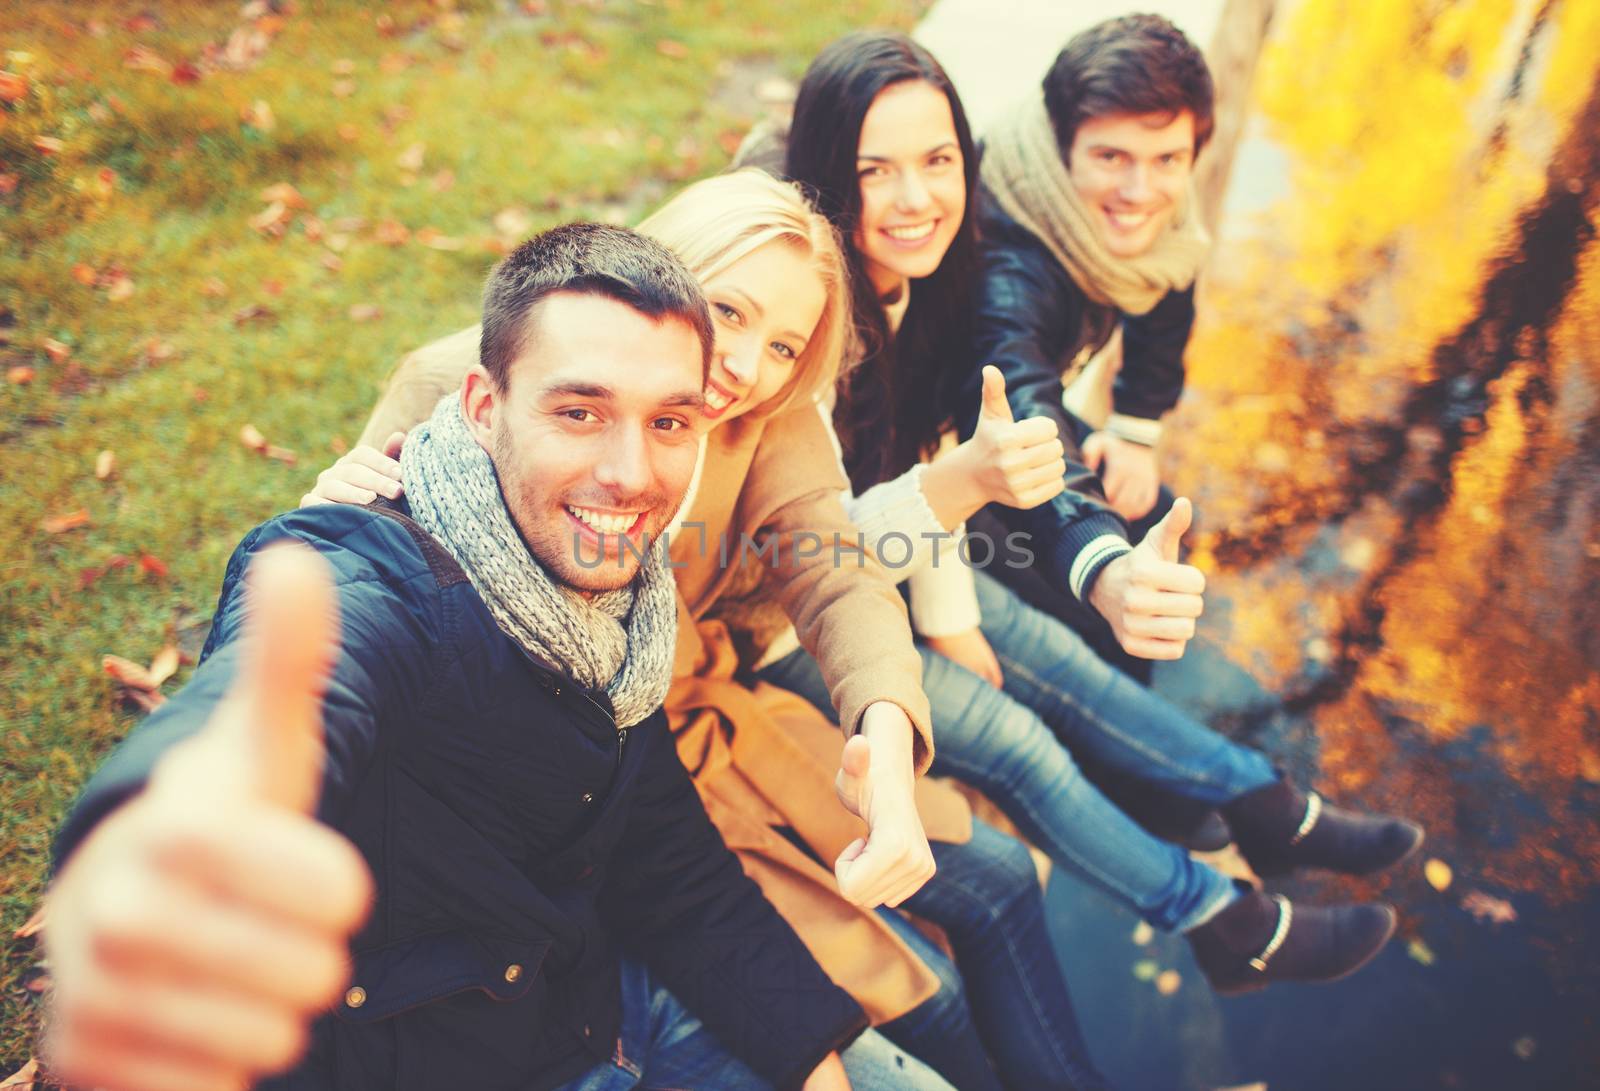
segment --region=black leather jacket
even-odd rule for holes
[[[1106,537],[1127,539],[1126,524],[1107,506],[1098,476],[1084,465],[1078,448],[1090,428],[1062,407],[1062,366],[1085,348],[1101,345],[1119,320],[1123,326],[1124,362],[1113,389],[1116,412],[1154,420],[1175,405],[1184,385],[1183,353],[1194,317],[1193,290],[1170,293],[1145,316],[1127,316],[1089,300],[1043,242],[1015,222],[984,190],[977,199],[980,247],[970,372],[953,409],[962,440],[973,434],[981,401],[981,367],[993,363],[1004,374],[1009,402],[1018,419],[1042,414],[1058,421],[1066,451],[1067,490],[1054,500],[1026,512],[994,505],[993,510],[1010,529],[1026,532],[1051,581],[1084,598],[1101,568],[1121,552]]]

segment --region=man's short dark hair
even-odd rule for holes
[[[1064,160],[1068,157],[1077,129],[1085,120],[1112,115],[1179,114],[1187,109],[1194,116],[1196,155],[1211,136],[1214,126],[1214,91],[1212,77],[1201,52],[1169,20],[1153,14],[1136,14],[1106,20],[1074,36],[1054,61],[1043,82],[1045,104]]]
[[[492,269],[484,290],[479,360],[499,390],[506,389],[511,366],[534,334],[537,306],[552,293],[565,292],[599,295],[624,304],[658,322],[668,319],[682,320],[696,332],[701,343],[703,376],[709,366],[715,336],[708,307],[697,281],[673,253],[660,244],[630,229],[594,223],[574,223],[550,229],[524,242]]]

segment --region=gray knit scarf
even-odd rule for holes
[[[1056,135],[1038,90],[1008,113],[986,133],[980,178],[1008,216],[1043,242],[1091,301],[1111,305],[1129,316],[1146,314],[1170,291],[1187,289],[1194,281],[1209,248],[1210,239],[1194,211],[1197,206],[1192,187],[1178,214],[1149,251],[1134,258],[1120,258],[1107,251],[1063,163]]]
[[[413,518],[440,542],[462,567],[504,633],[528,651],[558,667],[586,688],[604,689],[611,699],[617,724],[623,728],[640,722],[662,704],[671,681],[677,619],[673,581],[662,542],[654,542],[633,582],[623,588],[586,597],[556,583],[528,549],[507,508],[491,458],[468,431],[458,390],[441,398],[431,417],[409,433],[401,457],[403,479]]]

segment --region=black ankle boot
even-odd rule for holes
[[[1410,855],[1423,843],[1424,831],[1419,825],[1397,817],[1361,814],[1328,804],[1314,792],[1302,792],[1283,774],[1277,781],[1238,798],[1222,808],[1239,850],[1261,878],[1283,875],[1297,868],[1316,867],[1351,874],[1368,874],[1389,867]]]
[[[1227,847],[1233,840],[1231,829],[1218,811],[1210,810],[1205,812],[1197,824],[1185,833],[1175,839],[1176,843],[1190,851],[1199,852],[1217,852]]]
[[[1205,924],[1187,933],[1197,962],[1218,994],[1229,995],[1256,990],[1278,981],[1318,982],[1339,979],[1359,969],[1379,952],[1396,928],[1397,916],[1390,906],[1375,904],[1324,906],[1293,905],[1281,895],[1270,896],[1240,883],[1242,895]]]

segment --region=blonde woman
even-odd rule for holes
[[[901,601],[887,576],[865,554],[840,502],[847,486],[815,399],[834,384],[850,320],[841,253],[834,231],[793,188],[757,171],[742,171],[693,184],[639,227],[675,251],[701,282],[716,325],[716,348],[706,391],[712,426],[670,546],[681,602],[674,682],[666,704],[681,756],[723,837],[832,977],[855,996],[886,1036],[921,1057],[957,1087],[1097,1087],[1044,926],[1042,895],[1021,844],[973,821],[959,797],[927,783],[914,788],[938,874],[894,863],[914,856],[922,831],[896,817],[933,755],[918,660]],[[469,328],[404,359],[363,433],[363,446],[323,473],[307,502],[363,502],[401,495],[396,453],[401,432],[422,419],[476,359],[477,331]],[[803,645],[816,656],[848,740],[841,760],[836,729],[805,701],[769,684],[747,682],[751,647],[737,648],[726,625],[706,618],[714,605],[760,588],[777,599]],[[961,973],[896,914],[862,907],[903,904],[946,929]],[[837,793],[850,813],[828,800],[837,767]]]

